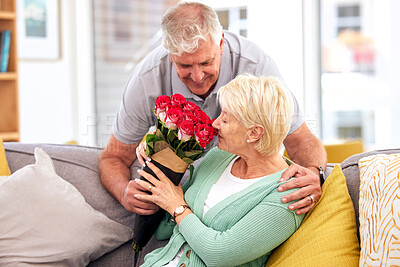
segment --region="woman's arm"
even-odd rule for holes
[[[204,261],[207,266],[234,266],[242,264],[262,256],[266,254],[282,243],[296,231],[301,220],[302,216],[298,217],[295,213],[282,206],[266,203],[262,203],[254,208],[231,228],[225,231],[218,231],[206,226],[195,214],[189,215],[179,224],[179,229],[187,242],[200,258]]]

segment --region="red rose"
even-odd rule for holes
[[[186,111],[184,110],[183,114],[184,120],[186,120],[192,122],[194,125],[197,124],[198,120],[196,116],[191,112],[190,111]]]
[[[183,114],[182,109],[178,106],[169,106],[166,111],[166,115],[165,122],[167,128],[172,130],[177,129],[177,125],[181,122],[183,118]]]
[[[161,111],[160,113],[159,111],[157,115],[159,119],[163,122],[167,121],[166,120],[166,111]]]
[[[206,113],[204,111],[200,110],[196,110],[194,113],[197,118],[198,122],[204,124],[210,124],[210,119]]]
[[[205,148],[212,140],[214,131],[212,126],[204,124],[197,124],[195,127],[195,136],[196,140],[202,148]]]
[[[171,104],[174,105],[183,107],[187,102],[186,98],[179,94],[173,94],[171,97]]]
[[[165,95],[162,95],[158,97],[155,102],[155,112],[157,116],[158,116],[160,112],[164,112],[169,105],[171,104],[171,98]]]
[[[187,120],[183,120],[178,126],[179,129],[178,134],[178,139],[184,141],[188,141],[194,134],[194,124],[191,122]]]
[[[187,102],[185,106],[183,107],[183,111],[188,111],[193,112],[197,110],[200,110],[200,107],[199,107],[195,104],[191,102]]]

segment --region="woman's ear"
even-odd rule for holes
[[[264,127],[261,125],[256,125],[252,127],[251,127],[249,135],[249,142],[253,142],[257,141],[261,138],[265,131]]]

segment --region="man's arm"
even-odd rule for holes
[[[292,164],[282,175],[281,181],[286,181],[291,177],[295,177],[298,179],[294,179],[284,184],[277,189],[280,191],[285,191],[294,188],[300,188],[292,193],[283,197],[282,202],[286,203],[295,200],[300,200],[295,203],[290,205],[289,207],[292,211],[298,209],[296,213],[301,214],[305,213],[312,209],[312,208],[319,199],[321,195],[319,172],[317,168],[310,166],[320,166],[325,169],[327,161],[327,158],[325,149],[321,142],[311,133],[304,122],[296,131],[286,137],[284,144],[289,156],[296,164]],[[309,195],[314,196],[314,204],[309,196]]]
[[[160,208],[154,204],[141,201],[132,196],[140,191],[141,192],[144,190],[136,183],[131,181],[130,167],[136,158],[136,149],[140,143],[132,144],[125,144],[119,141],[111,134],[107,147],[102,152],[99,157],[98,165],[100,178],[103,185],[114,198],[122,204],[128,211],[143,215],[147,215],[155,213]]]
[[[302,166],[308,166],[312,164],[316,165],[321,166],[325,169],[327,162],[326,152],[324,147],[320,141],[310,131],[304,122],[298,129],[291,134],[284,140],[284,144],[286,148],[288,154],[291,160],[298,164]]]

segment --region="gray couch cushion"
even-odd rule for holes
[[[90,204],[95,209],[103,213],[109,218],[127,226],[133,229],[134,214],[127,212],[103,187],[99,179],[97,167],[97,159],[102,149],[88,147],[64,145],[40,144],[4,143],[8,163],[12,172],[16,171],[26,165],[34,163],[33,151],[35,147],[40,147],[44,149],[53,160],[57,174],[75,186],[85,198],[86,202]],[[134,254],[129,241],[119,248],[103,256],[88,266],[134,266]]]
[[[343,161],[340,165],[346,178],[347,186],[350,195],[354,206],[356,217],[357,229],[359,229],[359,193],[360,177],[360,173],[358,163],[361,158],[372,155],[381,154],[389,154],[400,153],[400,149],[386,149],[382,150],[374,150],[374,151],[357,154],[350,157]]]

